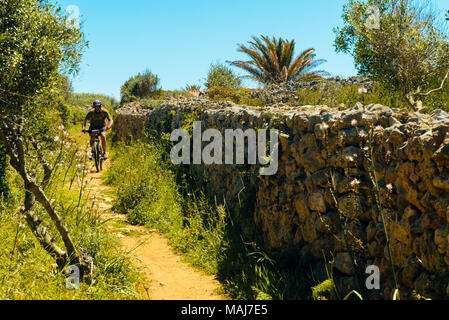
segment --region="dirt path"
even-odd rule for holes
[[[112,189],[102,183],[102,173],[90,173],[87,178],[89,182],[87,189],[91,199],[101,212],[103,217],[109,220],[106,225],[109,231],[117,236],[121,241],[126,251],[131,252],[131,256],[136,257],[133,262],[144,274],[147,281],[145,288],[149,299],[154,300],[222,300],[226,298],[216,292],[220,287],[219,282],[212,276],[203,273],[193,268],[188,264],[181,261],[180,256],[174,253],[173,249],[169,246],[168,241],[165,237],[154,230],[139,226],[133,226],[127,223],[125,215],[116,214],[111,211],[112,195]]]

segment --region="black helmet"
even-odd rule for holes
[[[99,107],[103,106],[103,105],[102,101],[98,100],[97,100],[93,102],[93,107]]]

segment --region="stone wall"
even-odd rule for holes
[[[323,253],[328,258],[333,255],[333,267],[341,287],[354,290],[354,269],[363,275],[367,265],[379,266],[381,274],[381,291],[376,291],[380,297],[390,298],[393,280],[387,252],[386,239],[378,207],[382,210],[390,240],[392,255],[403,297],[410,297],[413,290],[427,297],[438,298],[445,297],[448,286],[449,244],[448,240],[449,228],[449,115],[439,109],[427,115],[399,110],[380,105],[357,105],[350,109],[340,111],[323,106],[309,106],[297,107],[275,106],[262,108],[241,106],[226,102],[213,102],[203,99],[186,99],[167,102],[157,108],[149,109],[140,108],[137,104],[126,106],[118,110],[115,129],[119,138],[139,137],[144,128],[151,134],[170,132],[185,125],[186,116],[201,121],[203,128],[216,128],[222,132],[226,129],[275,128],[280,130],[279,172],[273,176],[258,176],[258,166],[216,165],[198,165],[190,167],[211,195],[220,201],[225,200],[229,209],[240,218],[247,239],[262,238],[263,247],[271,252],[287,252],[310,266],[323,265]],[[357,260],[353,268],[351,255]],[[370,159],[376,169],[371,170]],[[369,175],[373,170],[376,177]]]

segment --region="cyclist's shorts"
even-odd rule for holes
[[[90,125],[89,130],[99,130],[104,129],[105,131],[105,127],[103,126],[100,127],[96,126],[91,126]]]

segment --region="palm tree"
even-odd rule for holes
[[[247,71],[251,75],[243,76],[243,78],[248,78],[264,84],[277,84],[289,81],[293,81],[302,82],[322,79],[323,76],[328,75],[326,71],[312,71],[319,65],[327,61],[324,60],[316,60],[315,49],[311,48],[303,51],[294,59],[295,41],[287,41],[281,38],[277,39],[274,37],[270,40],[267,36],[263,36],[259,39],[253,36],[253,41],[249,41],[250,47],[239,44],[239,52],[245,53],[250,57],[250,61],[234,61],[229,63]]]

